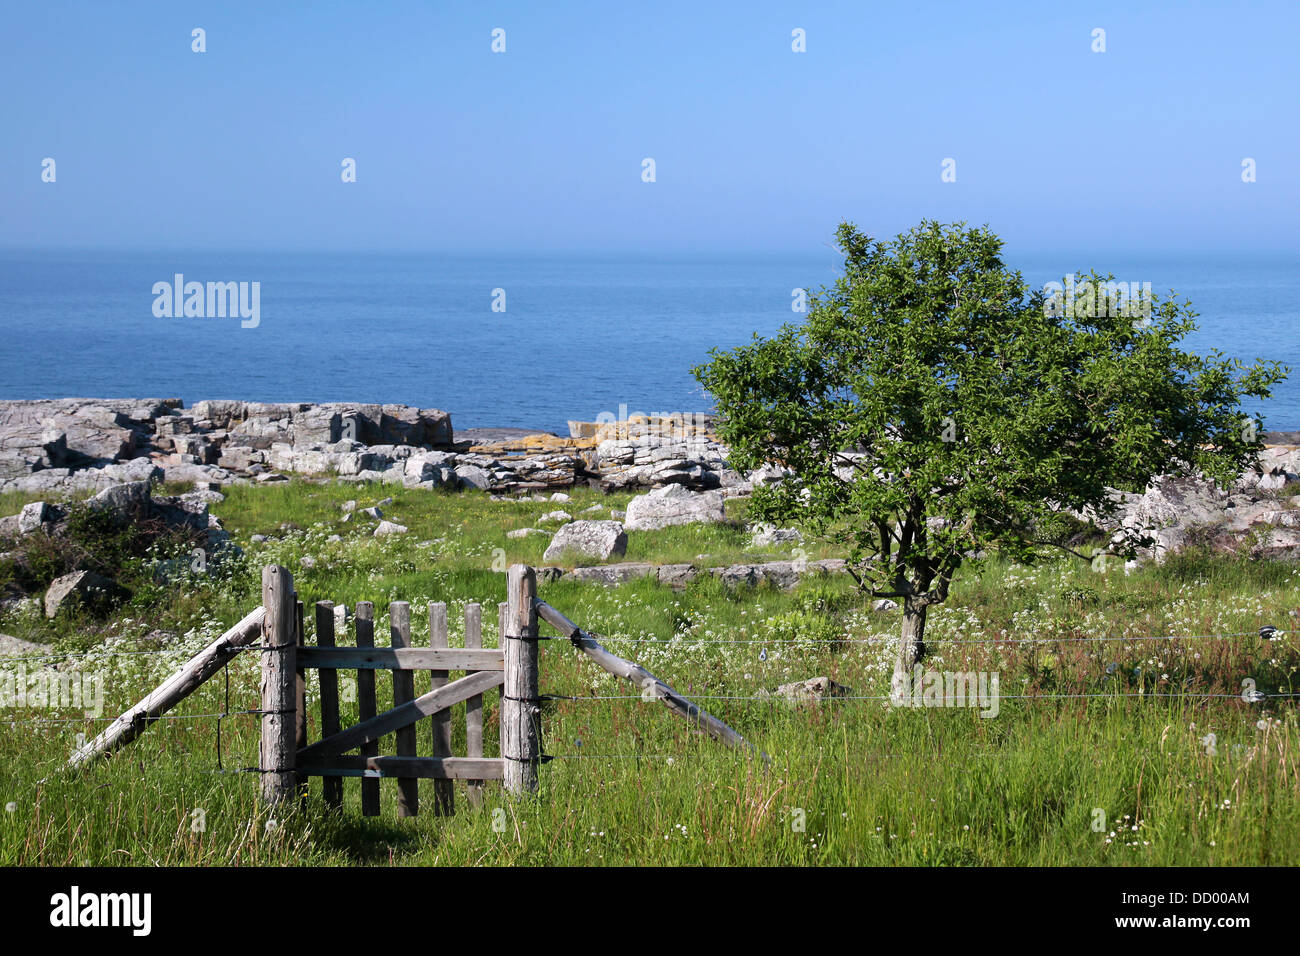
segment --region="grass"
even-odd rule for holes
[[[491,783],[483,810],[470,810],[460,784],[454,817],[432,815],[432,782],[421,781],[422,814],[411,821],[396,818],[396,784],[384,782],[381,818],[360,817],[358,784],[348,782],[341,816],[323,813],[316,779],[306,813],[295,807],[272,821],[257,800],[257,774],[224,772],[256,764],[258,719],[237,713],[218,721],[205,715],[258,707],[256,654],[240,655],[224,679],[212,680],[120,755],[74,777],[60,770],[79,737],[104,726],[70,709],[34,708],[0,710],[0,865],[353,864],[511,864],[1280,865],[1300,863],[1300,743],[1294,706],[1281,697],[1250,705],[1239,698],[1246,677],[1267,694],[1291,694],[1300,657],[1291,634],[1266,643],[1254,633],[1265,623],[1287,630],[1300,604],[1300,574],[1293,566],[1192,553],[1130,575],[1050,556],[1030,567],[992,560],[964,569],[948,602],[932,612],[927,635],[934,669],[997,671],[1003,697],[995,719],[971,709],[892,708],[875,698],[794,707],[759,697],[782,683],[826,674],[863,699],[886,696],[898,612],[874,612],[845,576],[807,580],[793,591],[725,587],[707,578],[677,592],[645,579],[612,590],[563,580],[541,584],[542,597],[726,721],[774,757],[767,769],[717,745],[558,641],[542,644],[542,691],[566,698],[544,706],[545,763],[538,798],[512,803]],[[32,613],[0,618],[0,630],[85,656],[68,659],[64,672],[103,681],[103,717],[116,715],[258,602],[260,567],[275,561],[291,568],[302,600],[374,601],[382,644],[389,600],[410,600],[415,634],[427,634],[428,601],[447,601],[453,646],[463,638],[463,606],[502,600],[505,562],[543,565],[544,538],[508,539],[505,534],[561,507],[576,517],[606,517],[630,497],[578,490],[569,502],[494,502],[481,495],[298,481],[232,488],[214,509],[247,553],[220,571],[146,594],[105,620],[82,616],[51,623]],[[626,560],[707,565],[792,557],[791,551],[747,552],[742,502],[729,502],[732,523],[630,533]],[[375,539],[368,517],[341,520],[344,499],[365,507],[391,495],[384,516],[411,528],[407,535]],[[495,694],[489,694],[484,738],[492,755],[497,735]],[[1203,640],[1136,640],[1142,636],[1227,635]],[[494,614],[485,609],[485,643],[495,644]],[[380,708],[391,703],[391,682],[380,674]],[[419,729],[421,754],[432,748],[428,721]],[[462,753],[464,729],[457,708],[454,746]],[[355,704],[344,702],[344,722],[356,720]],[[809,542],[809,559],[831,555]]]

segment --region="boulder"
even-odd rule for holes
[[[608,565],[592,566],[575,568],[569,575],[573,578],[583,582],[597,584],[608,587],[617,586],[638,578],[655,576],[656,567],[650,564],[629,562]]]
[[[492,485],[490,473],[483,468],[470,464],[461,464],[454,469],[454,473],[461,487],[471,487],[481,490],[488,490]]]
[[[793,528],[777,528],[770,525],[759,525],[751,528],[751,547],[757,548],[772,547],[777,545],[802,543],[804,539],[801,532]]]
[[[551,561],[567,554],[582,558],[597,560],[604,560],[626,554],[627,536],[620,522],[584,520],[570,523],[559,529],[545,551],[544,560]]]
[[[842,698],[852,696],[853,689],[839,684],[827,676],[818,676],[806,680],[789,683],[779,686],[775,694],[794,703],[815,703],[825,699]]]
[[[678,483],[660,488],[632,499],[627,506],[626,529],[631,530],[654,530],[670,526],[693,523],[715,523],[725,520],[724,496],[718,491],[693,492]]]
[[[44,597],[44,610],[47,618],[54,618],[59,612],[75,602],[95,612],[106,610],[114,604],[129,597],[131,593],[112,580],[87,570],[81,570],[58,578],[51,583]]]
[[[373,534],[376,537],[407,533],[409,529],[407,527],[388,520],[384,520],[379,523]]]

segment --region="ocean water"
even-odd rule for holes
[[[0,252],[0,398],[119,397],[237,398],[250,400],[392,402],[445,409],[457,428],[492,426],[539,428],[567,435],[566,421],[627,412],[703,411],[713,404],[689,372],[715,348],[729,348],[801,317],[791,311],[791,290],[831,283],[840,261],[830,248],[804,256],[481,256],[218,253]],[[1266,428],[1300,429],[1300,260],[1068,256],[1008,253],[1007,260],[1036,285],[1096,266],[1164,295],[1171,288],[1192,301],[1202,327],[1185,342],[1193,351],[1217,350],[1247,360],[1259,357],[1281,360],[1296,370],[1271,399],[1246,410],[1264,413]],[[187,281],[260,282],[259,323],[243,328],[240,318],[155,317],[153,286],[178,274]]]

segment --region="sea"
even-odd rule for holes
[[[516,427],[568,434],[567,421],[632,414],[709,411],[713,404],[690,371],[717,349],[727,349],[801,320],[795,290],[830,285],[841,272],[842,261],[830,247],[801,254],[545,255],[0,251],[0,398],[127,397],[277,401],[354,401],[435,407],[450,412],[454,428]],[[1259,357],[1281,361],[1296,371],[1267,400],[1243,406],[1273,430],[1300,430],[1300,257],[1098,255],[1007,252],[1006,261],[1036,287],[1096,268],[1126,282],[1191,301],[1200,326],[1183,345],[1200,354],[1214,350],[1247,362]],[[187,282],[243,282],[249,310],[256,282],[256,317],[171,315],[177,275]]]

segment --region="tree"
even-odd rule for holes
[[[1077,297],[1029,290],[1020,273],[1003,266],[1001,240],[987,229],[927,221],[890,241],[873,240],[846,221],[836,232],[845,259],[843,276],[811,297],[806,323],[785,325],[775,336],[720,353],[693,372],[716,400],[722,438],[737,469],[776,464],[788,470],[783,481],[755,486],[751,511],[761,521],[803,520],[813,532],[846,546],[849,571],[870,596],[900,599],[903,611],[894,680],[922,659],[927,608],[946,599],[954,574],[970,557],[995,548],[1014,560],[1031,561],[1051,545],[1091,560],[1069,546],[1070,514],[1112,517],[1118,506],[1111,488],[1142,490],[1153,477],[1180,467],[1222,482],[1232,481],[1259,450],[1262,421],[1242,415],[1241,397],[1264,398],[1288,370],[1276,362],[1257,362],[1248,369],[1216,352],[1204,358],[1179,350],[1176,343],[1196,326],[1189,302],[1122,297],[1111,277],[1093,273],[1071,287]],[[1151,541],[1134,533],[1118,532],[1107,551],[1126,558]]]

